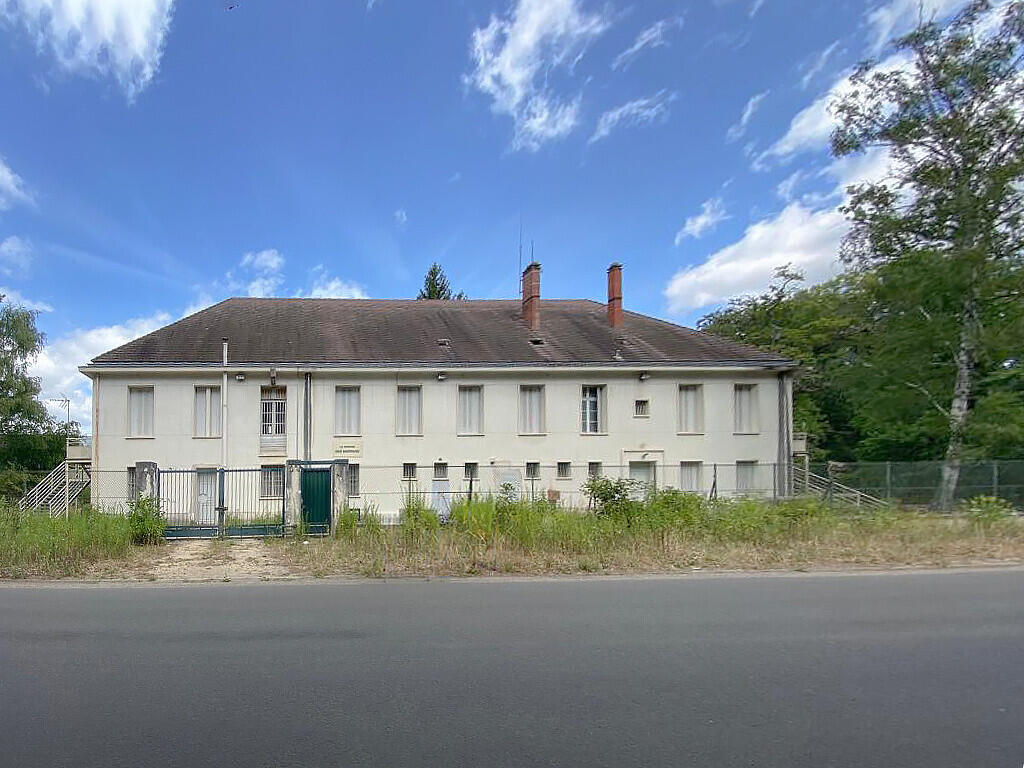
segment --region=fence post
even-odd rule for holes
[[[64,464],[65,471],[64,474],[64,518],[68,520],[70,499],[70,491],[69,487],[70,479],[70,465],[66,458]]]
[[[468,499],[469,503],[472,503],[473,499],[474,483],[474,477],[472,474],[469,478]]]
[[[998,461],[992,461],[992,496],[998,496],[999,492],[999,465]]]
[[[773,501],[777,501],[778,497],[778,466],[777,462],[772,464],[773,470]]]
[[[218,486],[217,491],[218,497],[218,501],[216,509],[218,514],[218,538],[225,538],[225,515],[226,511],[225,498],[225,482],[226,476],[224,468],[220,468],[217,473],[218,481]]]
[[[886,495],[886,499],[891,499],[892,495],[892,488],[891,461],[886,461],[885,483]]]

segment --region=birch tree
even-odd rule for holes
[[[964,443],[977,393],[980,364],[1020,364],[1018,360],[985,361],[987,319],[1016,311],[1021,301],[1022,177],[1024,173],[1024,79],[1021,68],[1024,45],[1024,4],[1012,1],[995,10],[987,0],[976,0],[944,25],[925,20],[911,33],[893,42],[895,66],[877,67],[874,61],[863,62],[851,77],[851,85],[831,106],[839,124],[832,136],[833,153],[839,157],[876,150],[887,151],[891,164],[888,178],[851,187],[843,209],[853,224],[842,254],[851,267],[871,270],[880,284],[873,310],[879,323],[896,326],[905,321],[928,327],[923,343],[935,348],[934,369],[901,381],[907,397],[924,397],[944,419],[947,433],[940,486],[934,504],[945,510],[953,505],[964,452]],[[935,371],[948,366],[951,373],[940,390],[936,385]],[[888,287],[900,283],[917,286],[915,291],[893,291]],[[913,302],[926,294],[929,307]]]

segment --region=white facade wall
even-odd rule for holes
[[[557,491],[561,498],[576,502],[588,462],[601,462],[607,475],[626,475],[631,461],[654,461],[657,466],[657,484],[677,487],[681,462],[703,462],[702,491],[709,491],[713,464],[731,465],[719,469],[718,490],[725,493],[736,487],[735,461],[758,461],[758,485],[771,492],[773,466],[779,459],[779,429],[789,429],[791,413],[780,419],[779,386],[786,388],[785,405],[791,403],[788,378],[762,369],[651,370],[644,381],[639,370],[567,370],[448,371],[440,382],[437,371],[311,371],[311,428],[309,457],[304,455],[304,370],[276,370],[276,385],[287,389],[287,446],[285,455],[260,455],[260,392],[270,381],[270,369],[245,371],[245,381],[237,381],[235,369],[227,375],[225,435],[228,467],[254,467],[282,464],[288,459],[329,460],[342,457],[361,466],[361,498],[372,498],[381,512],[396,511],[402,496],[401,464],[416,462],[420,490],[429,490],[433,463],[447,462],[452,491],[465,490],[462,464],[477,461],[484,490],[492,484],[493,467],[525,468],[526,462],[541,462],[541,479],[529,485],[533,492]],[[124,372],[91,370],[94,395],[94,469],[102,473],[123,470],[139,461],[153,461],[162,469],[212,468],[222,466],[222,438],[193,437],[195,386],[222,386],[223,370]],[[396,436],[396,390],[399,385],[421,385],[423,436]],[[335,387],[359,385],[361,393],[361,427],[359,436],[335,437]],[[531,383],[545,386],[545,434],[525,435],[519,432],[519,386]],[[128,389],[133,386],[154,387],[153,437],[128,437]],[[457,395],[459,384],[483,387],[483,435],[457,435]],[[700,384],[703,390],[703,431],[698,434],[679,434],[679,385]],[[755,383],[759,430],[754,434],[734,433],[734,384]],[[605,386],[603,434],[581,434],[580,402],[582,385]],[[572,479],[557,479],[556,462],[572,462]],[[649,400],[649,417],[635,417],[634,410],[636,399]]]

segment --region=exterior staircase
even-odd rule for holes
[[[70,506],[91,483],[91,461],[81,459],[70,459],[61,463],[33,488],[19,500],[19,506],[22,510],[43,512],[53,517],[66,515]]]
[[[857,507],[878,508],[886,506],[886,502],[879,498],[838,482],[831,478],[817,474],[798,466],[794,466],[794,490],[795,494],[813,495],[830,500],[843,502]]]

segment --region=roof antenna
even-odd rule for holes
[[[522,274],[523,231],[522,214],[520,212],[519,235],[519,245],[518,249],[519,261],[519,268],[516,277],[516,281],[518,282]]]

